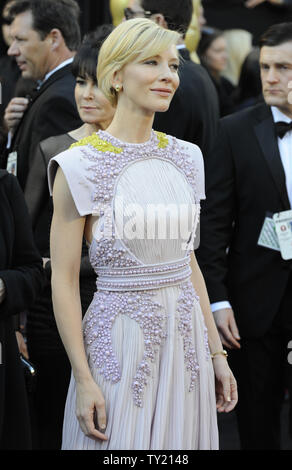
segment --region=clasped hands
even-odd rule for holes
[[[4,119],[4,121],[9,132],[13,133],[15,129],[18,125],[22,118],[24,113],[28,107],[29,101],[27,98],[19,97],[15,97],[10,101],[5,110]]]

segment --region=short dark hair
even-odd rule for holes
[[[78,76],[91,79],[97,84],[97,78],[96,73],[98,57],[100,48],[101,48],[102,44],[109,34],[113,31],[114,27],[112,24],[105,24],[98,27],[93,31],[85,35],[81,45],[77,51],[72,64],[72,72],[76,79]]]
[[[266,32],[264,32],[259,41],[259,47],[267,46],[271,47],[278,46],[286,42],[292,41],[292,22],[281,23],[270,26]]]
[[[197,52],[200,58],[202,59],[205,53],[214,41],[218,38],[223,36],[223,31],[222,31],[218,29],[209,27],[204,27],[201,33],[201,37],[197,48]]]
[[[27,11],[31,11],[33,19],[33,29],[40,34],[41,39],[43,39],[49,34],[52,29],[56,28],[60,31],[69,50],[74,51],[79,47],[81,38],[80,28],[79,24],[80,8],[75,0],[18,0],[17,3],[13,4],[9,11],[10,16],[14,18],[18,15]]]
[[[168,24],[168,28],[178,32],[184,36],[190,24],[192,17],[193,9],[193,5],[192,0],[177,0],[173,1],[167,0],[141,0],[142,7],[145,11],[149,11],[154,14],[159,13],[163,15]]]
[[[260,66],[259,61],[260,53],[259,48],[253,48],[248,54],[242,64],[238,85],[235,90],[233,94],[233,99],[236,104],[240,104],[244,100],[246,100],[252,97],[260,97],[262,90],[262,86],[260,72]]]

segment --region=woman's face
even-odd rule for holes
[[[115,112],[115,108],[110,103],[104,95],[99,89],[94,81],[88,77],[86,78],[78,76],[76,80],[75,93],[75,99],[79,114],[82,121],[89,124],[93,124],[102,128],[102,129],[106,129],[112,120]]]
[[[178,73],[179,61],[176,47],[174,45],[160,54],[141,61],[128,64],[115,74],[113,86],[120,85],[122,86],[118,99],[118,106],[123,106],[129,110],[133,110],[147,114],[166,111],[169,107],[172,98],[179,84],[179,78]]]
[[[205,53],[205,58],[207,65],[211,71],[218,73],[222,72],[225,68],[227,64],[228,55],[227,50],[227,44],[225,38],[221,36],[215,39],[211,44]]]

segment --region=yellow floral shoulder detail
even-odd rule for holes
[[[166,134],[161,132],[155,131],[155,133],[158,139],[158,147],[162,149],[167,147],[167,146],[169,142],[167,137]]]
[[[98,150],[104,152],[108,151],[117,154],[122,153],[123,149],[119,147],[115,147],[114,145],[107,141],[102,139],[95,133],[78,141],[70,146],[70,149],[81,146],[85,146],[89,144]],[[168,145],[169,141],[165,133],[154,131],[158,139],[158,148],[165,149]]]
[[[84,138],[75,143],[70,146],[70,149],[75,147],[88,145],[88,144],[92,146],[98,150],[104,152],[108,151],[114,153],[118,154],[122,152],[124,150],[121,148],[113,146],[110,142],[108,142],[100,138],[96,133],[91,134],[93,135]]]

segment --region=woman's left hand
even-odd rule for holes
[[[238,400],[237,385],[236,381],[225,357],[219,355],[213,358],[213,366],[215,374],[216,404],[218,412],[229,412],[233,410],[236,405]]]

